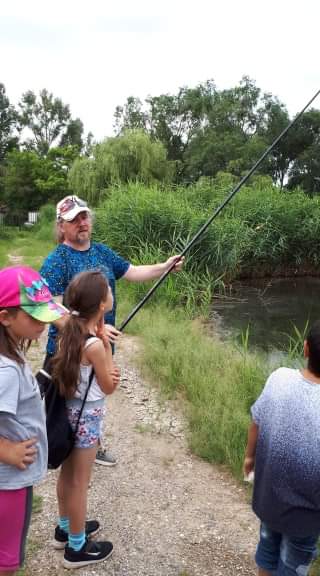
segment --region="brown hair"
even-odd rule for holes
[[[306,339],[308,344],[309,352],[307,363],[308,368],[316,377],[320,377],[320,321],[316,321],[310,328],[307,334]]]
[[[30,345],[31,341],[22,340],[19,345],[13,340],[10,334],[5,326],[0,322],[0,354],[15,361],[19,364],[24,365],[24,360],[20,353],[21,352],[26,352]],[[10,316],[15,317],[20,309],[19,307],[10,307],[6,308],[0,308],[0,310],[6,310]]]
[[[88,332],[87,323],[99,310],[101,302],[107,299],[109,287],[107,279],[100,271],[87,271],[78,274],[73,278],[68,287],[66,292],[64,301],[71,313],[63,329],[59,334],[57,352],[52,361],[52,372],[53,378],[58,386],[60,394],[68,398],[73,397],[77,387],[79,376],[81,359],[84,345]],[[74,310],[77,314],[71,314]]]

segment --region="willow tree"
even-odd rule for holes
[[[167,160],[167,151],[161,142],[153,141],[149,135],[139,130],[130,130],[119,136],[109,138],[93,147],[91,157],[77,159],[71,169],[69,175],[69,185],[72,191],[85,198],[93,204],[97,204],[112,185],[137,181],[147,184],[158,181],[167,182],[172,180],[175,168],[175,164]]]

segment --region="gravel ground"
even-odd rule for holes
[[[255,574],[253,555],[257,536],[258,524],[250,509],[246,490],[221,468],[210,465],[190,453],[186,439],[186,427],[176,402],[162,401],[155,389],[142,379],[134,362],[139,349],[137,339],[123,335],[115,357],[122,373],[120,388],[109,398],[105,429],[106,442],[118,460],[118,465],[112,468],[95,465],[89,495],[89,517],[99,519],[101,526],[100,539],[111,539],[114,545],[114,555],[105,562],[77,570],[80,576],[89,576],[107,574],[111,576],[243,576]],[[57,472],[49,472],[46,481],[36,488],[36,493],[43,497],[43,510],[33,518],[30,534],[28,555],[25,576],[42,575],[55,576],[69,573],[61,565],[62,553],[53,550],[51,543],[56,517],[55,482]],[[39,365],[43,346],[39,344],[30,351],[33,365]]]

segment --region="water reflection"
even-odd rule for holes
[[[214,299],[212,310],[212,321],[222,335],[239,338],[246,330],[248,325],[250,332],[249,345],[265,350],[275,349],[280,350],[287,349],[289,340],[288,335],[294,335],[294,325],[302,332],[307,321],[312,324],[316,319],[320,319],[320,278],[308,277],[302,278],[270,279],[246,283],[240,282],[234,285],[229,298],[222,298]]]

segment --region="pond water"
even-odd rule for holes
[[[289,336],[294,336],[295,332],[294,325],[302,333],[307,323],[311,324],[320,317],[320,278],[310,277],[299,278],[267,279],[256,281],[238,282],[233,285],[230,296],[214,299],[212,308],[211,319],[214,329],[218,331],[222,337],[230,337],[238,339],[244,334],[249,326],[249,346],[265,350],[288,350]]]

